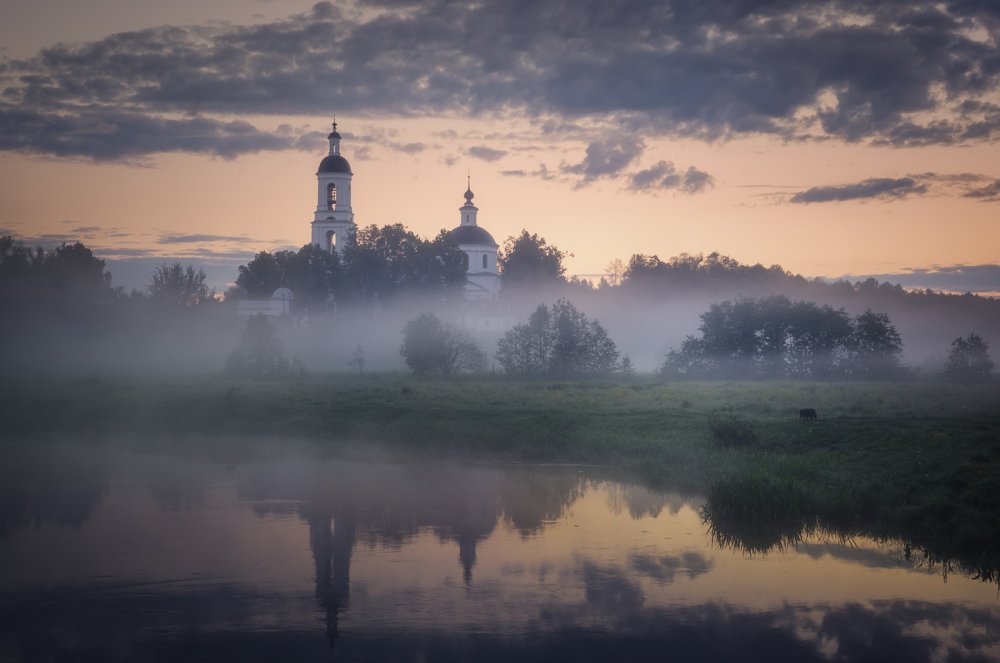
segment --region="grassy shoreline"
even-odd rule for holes
[[[235,437],[300,437],[331,445],[375,442],[403,452],[438,457],[592,463],[624,469],[652,484],[708,496],[707,513],[721,536],[738,537],[749,550],[765,550],[818,523],[844,532],[903,539],[941,559],[952,559],[995,580],[1000,556],[1000,385],[967,386],[924,383],[683,382],[663,384],[640,378],[626,382],[517,382],[502,380],[419,381],[404,375],[387,374],[367,376],[329,375],[284,382],[240,381],[216,377],[145,379],[106,378],[81,380],[6,379],[0,387],[0,420],[9,440],[47,434],[140,434],[154,434]],[[720,418],[754,434],[734,446],[712,427]],[[820,414],[817,422],[798,421],[799,408],[814,407]]]

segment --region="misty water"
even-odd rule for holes
[[[1000,659],[1000,601],[997,586],[907,559],[902,545],[820,533],[783,549],[752,555],[717,544],[699,514],[700,499],[652,490],[593,467],[498,465],[336,458],[303,451],[231,460],[188,452],[185,457],[66,440],[9,444],[0,449],[0,661],[233,660],[544,661],[563,660],[900,660],[911,661]]]

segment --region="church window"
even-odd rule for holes
[[[488,258],[486,254],[483,254],[482,259],[482,263],[483,269],[487,269],[488,263]]]
[[[327,186],[327,201],[328,209],[332,210],[335,209],[337,201],[337,193],[336,186],[333,182]]]

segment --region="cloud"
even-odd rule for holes
[[[246,236],[229,236],[209,234],[190,234],[173,233],[162,235],[159,239],[160,243],[170,244],[191,243],[233,242],[243,243],[256,241]]]
[[[289,149],[295,146],[295,137],[262,131],[245,121],[225,121],[202,117],[176,119],[162,118],[135,112],[125,112],[100,108],[80,109],[71,113],[56,114],[35,110],[13,109],[0,105],[0,151],[38,153],[61,157],[82,158],[97,161],[140,160],[150,154],[176,152],[197,153],[229,158],[260,151]]]
[[[854,282],[872,278],[882,281],[899,284],[908,289],[930,289],[939,291],[961,293],[970,292],[996,296],[1000,291],[1000,264],[989,264],[967,265],[958,264],[946,266],[936,266],[924,268],[908,268],[897,272],[873,274],[845,275],[840,278]]]
[[[966,197],[978,199],[983,202],[995,202],[1000,201],[1000,178],[985,186],[967,191],[964,195]]]
[[[698,193],[714,185],[714,179],[709,173],[690,166],[685,172],[678,171],[673,162],[661,160],[649,168],[637,172],[628,177],[628,189],[634,191],[679,190],[686,193]]]
[[[419,142],[399,143],[391,142],[387,144],[390,149],[407,154],[416,154],[424,151],[429,148],[426,144]]]
[[[555,179],[555,174],[542,162],[536,169],[530,171],[523,169],[506,170],[500,171],[501,175],[509,177],[533,177],[547,181]]]
[[[617,175],[626,168],[641,155],[644,149],[644,141],[636,136],[622,133],[616,135],[606,136],[591,142],[587,145],[585,155],[582,161],[576,164],[564,165],[561,169],[565,173],[582,176],[581,183],[586,183],[600,177]]]
[[[795,194],[788,200],[793,203],[815,203],[870,199],[898,199],[916,195],[924,195],[928,190],[927,185],[918,183],[913,177],[895,178],[873,178],[850,184],[835,186],[826,186],[814,187]]]
[[[719,0],[610,3],[605,0],[503,0],[475,3],[403,1],[368,3],[363,12],[342,12],[328,1],[284,19],[240,25],[166,26],[120,33],[86,43],[54,45],[29,58],[6,61],[0,69],[0,150],[108,160],[179,151],[230,157],[254,151],[300,148],[295,134],[238,123],[246,117],[340,113],[383,117],[516,115],[530,119],[544,136],[602,122],[634,134],[707,138],[764,133],[799,139],[823,138],[903,147],[1000,139],[1000,109],[994,102],[1000,81],[996,39],[996,12],[985,2],[814,0],[739,2]],[[585,179],[615,164],[596,155],[577,165]],[[469,25],[490,27],[470,32]]]
[[[508,151],[491,148],[486,146],[474,146],[467,149],[470,156],[490,162],[496,161],[506,155]]]

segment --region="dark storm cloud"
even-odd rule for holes
[[[231,156],[245,152],[296,147],[296,132],[267,131],[207,117],[276,114],[325,115],[334,111],[369,116],[465,115],[515,115],[532,120],[539,131],[564,137],[576,126],[603,122],[624,132],[709,138],[768,132],[790,138],[831,138],[901,147],[995,140],[1000,136],[1000,113],[993,102],[1000,78],[999,20],[995,4],[968,0],[943,4],[925,0],[776,0],[772,1],[504,0],[478,3],[414,2],[369,2],[362,12],[343,14],[330,3],[319,3],[311,12],[268,23],[203,27],[169,26],[116,34],[87,44],[50,46],[32,58],[0,64],[0,149],[113,160],[168,150]],[[600,176],[615,165],[590,157],[578,167],[583,178]]]
[[[508,153],[504,150],[495,149],[487,146],[472,146],[467,150],[470,156],[490,162],[497,161]]]
[[[687,193],[698,193],[714,185],[714,180],[710,174],[691,166],[685,171],[679,171],[672,162],[662,160],[649,168],[636,172],[629,177],[628,189],[636,191],[677,190]]]
[[[793,203],[811,203],[834,202],[869,199],[897,199],[915,195],[925,194],[928,190],[927,186],[910,177],[903,178],[873,178],[855,183],[837,186],[826,186],[814,187],[793,195],[789,200]]]

